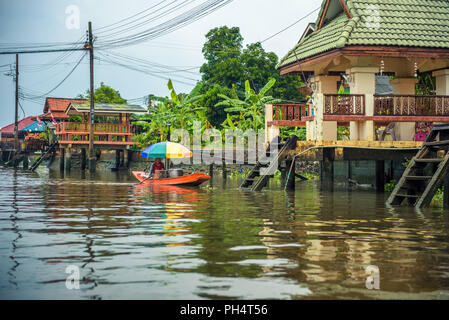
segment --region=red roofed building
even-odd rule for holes
[[[2,142],[13,141],[14,139],[14,123],[12,123],[0,129],[1,139]],[[21,140],[23,140],[26,133],[24,132],[20,132],[22,129],[30,125],[36,121],[36,117],[34,116],[30,116],[23,119],[18,122],[19,138]]]
[[[86,103],[89,101],[85,99],[78,99],[56,98],[47,98],[44,107],[44,111],[43,109],[44,114],[40,116],[41,120],[47,120],[52,121],[51,114],[57,122],[64,122],[68,120],[69,116],[65,112],[70,103],[74,102],[75,103]]]

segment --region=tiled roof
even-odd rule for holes
[[[323,25],[321,29],[316,31],[304,39],[289,52],[278,65],[278,69],[293,63],[333,49],[356,45],[383,46],[397,46],[427,48],[449,48],[449,0],[344,0],[351,18],[341,9],[339,15]],[[322,9],[319,15],[317,25],[321,19],[322,15],[327,13],[325,9],[327,1],[323,1]],[[330,0],[330,2],[339,2],[339,0]],[[336,3],[332,3],[335,9]]]
[[[95,111],[102,112],[109,112],[132,113],[144,113],[148,111],[144,108],[137,105],[115,104],[105,104],[95,103]],[[78,112],[90,112],[90,104],[86,103],[71,103],[69,108],[74,108]]]
[[[19,131],[26,127],[35,122],[35,116],[30,116],[23,119],[18,122],[18,127]],[[12,123],[0,129],[0,133],[5,134],[10,134],[14,133],[14,123]]]
[[[72,102],[85,103],[89,101],[85,99],[78,99],[58,98],[46,98],[46,100],[43,113],[52,112],[55,117],[55,113],[56,111],[65,112],[65,111],[70,103]]]

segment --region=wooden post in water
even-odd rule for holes
[[[125,160],[124,159],[124,150],[119,150],[120,154],[120,163],[119,167],[123,167],[124,165]]]
[[[376,177],[376,192],[379,193],[384,193],[385,191],[385,160],[375,161]]]
[[[447,174],[445,179],[444,182],[444,186],[443,203],[444,209],[449,209],[449,174]]]
[[[212,177],[213,177],[214,169],[214,165],[215,164],[211,163],[209,169],[209,176]]]
[[[323,159],[320,163],[320,169],[321,191],[328,191],[333,192],[334,182],[334,170],[335,148],[323,148]]]
[[[29,164],[29,159],[27,153],[25,156],[24,154],[23,163],[23,168],[24,170],[28,170]]]
[[[124,166],[125,168],[129,168],[129,151],[125,149],[123,150],[124,158]]]
[[[64,148],[60,148],[60,152],[59,167],[61,172],[63,172],[65,167],[65,150]]]
[[[90,102],[89,125],[89,150],[88,159],[89,171],[93,173],[96,167],[96,162],[94,142],[94,131],[95,117],[94,100],[95,96],[94,87],[94,51],[93,42],[92,25],[90,21],[88,24],[88,44],[86,49],[89,49],[90,73]]]
[[[120,165],[120,150],[116,150],[115,166],[115,169],[119,169]]]
[[[288,179],[286,182],[286,188],[289,190],[293,191],[295,190],[296,166],[296,159],[290,159],[286,161],[287,175]],[[290,170],[291,168],[291,172]]]
[[[82,148],[81,151],[81,169],[84,170],[86,169],[87,165],[87,158],[86,153],[87,153],[85,148]]]
[[[65,149],[65,169],[68,171],[72,170],[71,169],[71,148],[69,147]]]
[[[222,169],[223,179],[227,179],[227,173],[226,162],[223,158],[222,163]]]

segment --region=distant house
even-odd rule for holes
[[[18,124],[19,136],[19,140],[23,141],[27,133],[23,129],[31,125],[36,121],[36,117],[32,116],[29,116],[19,121]],[[2,142],[5,142],[14,141],[14,123],[12,123],[0,129],[1,139]]]
[[[134,127],[130,122],[130,115],[146,113],[146,109],[140,106],[121,104],[105,104],[95,103],[94,142],[96,148],[106,148],[125,149],[138,143],[131,140],[134,135]],[[71,115],[77,116],[81,118],[81,122],[65,122],[57,124],[55,132],[59,137],[59,143],[62,148],[73,146],[86,149],[89,145],[89,139],[90,127],[88,122],[90,111],[90,105],[86,102],[82,103],[70,102],[66,108],[65,113],[67,117]]]
[[[43,112],[45,113],[39,117],[44,121],[52,121],[52,115],[57,122],[64,122],[68,121],[69,117],[65,112],[70,103],[86,103],[89,101],[85,99],[56,98],[48,97],[46,99]]]

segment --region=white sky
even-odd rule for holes
[[[118,52],[170,66],[201,66],[204,61],[201,50],[205,40],[205,35],[210,29],[220,26],[239,27],[246,44],[261,41],[291,24],[320,6],[322,0],[234,0],[233,2],[204,18],[170,34],[139,45],[116,50]],[[0,0],[0,44],[9,43],[66,42],[76,41],[85,34],[88,21],[92,21],[94,30],[99,27],[111,24],[155,5],[161,0],[34,0]],[[95,64],[95,86],[103,82],[118,90],[125,99],[132,99],[151,94],[166,96],[168,92],[166,80],[100,62]],[[32,72],[36,64],[48,63],[58,57],[62,53],[21,55],[19,59],[20,74],[19,83],[24,88],[44,93],[51,89],[67,75],[83,52],[75,52],[65,60],[66,64],[59,64],[50,69]],[[308,18],[281,34],[263,44],[265,50],[275,52],[280,58],[287,53],[299,39],[308,23],[316,21],[317,11]],[[56,97],[73,97],[80,93],[84,93],[89,86],[89,70],[88,59],[86,58],[68,80],[49,96]],[[0,128],[14,121],[14,84],[11,77],[4,76],[5,67],[0,67]],[[68,5],[77,5],[80,10],[80,29],[67,29],[65,25],[66,15],[65,10]],[[22,101],[26,116],[42,114],[43,105]],[[15,55],[0,55],[0,66],[15,62]],[[173,81],[178,92],[187,92],[193,87]],[[200,75],[184,74],[190,78],[200,79]],[[197,0],[194,4],[199,4],[203,0]],[[23,113],[19,112],[19,118],[23,118]]]

